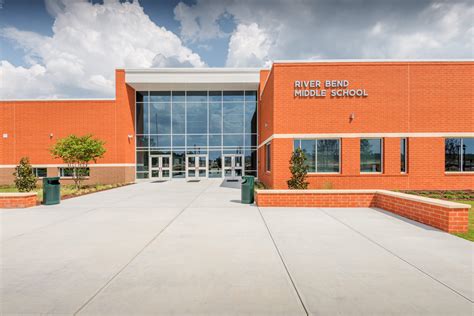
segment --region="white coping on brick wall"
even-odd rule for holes
[[[432,205],[439,206],[452,209],[456,209],[471,208],[471,205],[437,199],[425,197],[409,194],[398,192],[391,191],[387,190],[369,189],[353,190],[349,189],[337,190],[263,190],[259,189],[255,191],[258,194],[371,194],[369,193],[379,194],[396,197],[403,199]]]
[[[35,196],[38,194],[35,192],[7,192],[3,193],[0,193],[0,198],[9,197],[9,198],[20,197],[24,197]]]

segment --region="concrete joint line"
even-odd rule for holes
[[[197,196],[188,204],[176,215],[172,218],[170,222],[167,224],[150,239],[131,259],[121,268],[101,287],[84,303],[72,314],[77,315],[98,295],[122,272],[153,242],[169,227],[173,224],[178,217],[183,214],[185,210],[189,208],[192,203],[198,199],[200,195],[206,191],[211,185],[211,183],[198,193]]]
[[[22,233],[18,235],[16,235],[4,240],[2,240],[2,244],[13,239],[39,231],[43,230],[45,228],[59,224],[70,220],[80,216],[91,212],[99,208],[100,207],[95,207],[97,208],[88,209],[82,213],[74,215],[71,216],[45,225],[40,227],[35,228],[27,232]]]
[[[277,245],[275,240],[263,215],[259,207],[257,206],[258,211],[266,228],[272,242],[274,246],[288,276],[295,292],[303,308],[306,315],[310,315],[303,300],[301,296],[294,280],[284,259],[282,254]]]
[[[22,236],[42,230],[42,229],[62,223],[78,217],[84,215],[101,208],[107,208],[102,206],[97,206],[99,207],[94,207],[90,209],[88,209],[82,213],[70,216],[61,220],[56,221],[34,229],[28,232],[25,232],[14,236],[4,240],[2,240],[2,243],[4,243],[11,240],[16,238]],[[118,202],[116,203],[119,203],[128,199],[128,197]]]
[[[415,265],[411,263],[407,260],[403,258],[374,240],[364,234],[341,220],[329,214],[322,209],[317,209],[329,217],[335,220],[348,228],[364,238],[370,242],[376,245],[392,255],[402,261],[414,268],[426,276],[460,296],[470,302],[474,304],[474,301],[443,282]]]

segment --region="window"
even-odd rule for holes
[[[226,153],[234,153],[242,155],[257,151],[258,142],[257,131],[257,119],[258,93],[254,90],[225,91],[221,90],[201,91],[136,91],[135,141],[137,152],[137,174],[137,178],[145,178],[149,176],[150,169],[144,164],[145,153],[148,157],[152,152],[156,154],[167,152],[172,155],[176,152],[178,156],[188,153],[200,153],[209,155],[209,161],[216,161]],[[185,173],[173,164],[173,177],[183,177]],[[245,168],[245,172],[256,172],[256,166],[251,166],[252,169]],[[212,172],[212,176],[218,176],[219,172]],[[71,172],[63,171],[71,177]],[[248,158],[249,163],[253,158]]]
[[[367,173],[382,173],[382,139],[360,139],[360,172]]]
[[[406,173],[407,171],[407,139],[405,138],[401,138],[400,143],[400,149],[401,169],[400,167],[401,173]]]
[[[340,167],[340,152],[339,139],[319,139],[315,140],[297,139],[294,142],[294,148],[301,148],[306,157],[306,164],[308,167],[308,172],[315,173],[339,173]]]
[[[445,172],[474,172],[474,138],[446,138],[445,141]]]
[[[270,172],[271,170],[271,143],[267,143],[265,146],[265,167],[267,172]]]
[[[63,167],[65,168],[61,167],[57,169],[59,169],[59,176],[62,177],[73,177],[75,173],[73,168]],[[79,174],[84,177],[89,177],[90,175],[90,168],[86,167],[88,168],[78,168],[77,171],[81,173]]]
[[[38,178],[47,177],[47,168],[33,168],[33,174]]]

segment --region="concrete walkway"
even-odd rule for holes
[[[193,183],[175,181],[164,183],[143,183],[63,201],[61,205],[20,210],[1,210],[1,314],[100,314],[104,315],[183,314],[326,315],[471,315],[473,303],[473,243],[377,209],[283,208],[259,208],[240,204],[240,191],[215,179]]]

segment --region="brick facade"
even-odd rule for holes
[[[341,189],[474,189],[474,172],[445,173],[445,138],[437,134],[474,136],[474,76],[474,62],[371,62],[343,63],[333,62],[315,63],[274,63],[270,72],[262,72],[262,77],[267,77],[266,85],[261,87],[261,95],[259,111],[259,178],[269,188],[286,189],[290,177],[289,164],[295,138],[324,138],[328,136],[340,139],[340,172],[336,174],[308,174],[308,180],[312,189],[336,188]],[[294,96],[294,80],[323,80],[329,79],[349,80],[350,87],[367,89],[368,97],[341,98],[330,97],[320,98],[302,98]],[[364,174],[360,172],[360,140],[365,135],[383,138],[383,172],[379,174]],[[408,172],[400,173],[400,137],[408,138]],[[272,172],[265,172],[264,144],[267,140],[272,144]],[[351,121],[351,114],[356,117]]]
[[[98,164],[107,164],[113,167],[91,168],[91,178],[85,183],[104,183],[131,182],[135,180],[134,167],[121,165],[133,165],[135,161],[135,139],[127,137],[134,134],[135,91],[125,83],[125,70],[116,70],[116,100],[49,100],[27,101],[0,101],[0,119],[1,133],[8,136],[0,140],[0,185],[12,183],[14,167],[19,162],[20,158],[25,156],[29,157],[32,165],[48,165],[48,176],[57,176],[57,166],[63,163],[60,159],[53,159],[49,151],[52,145],[59,139],[72,134],[81,135],[92,134],[93,136],[105,141],[106,152],[103,158],[98,160]]]

